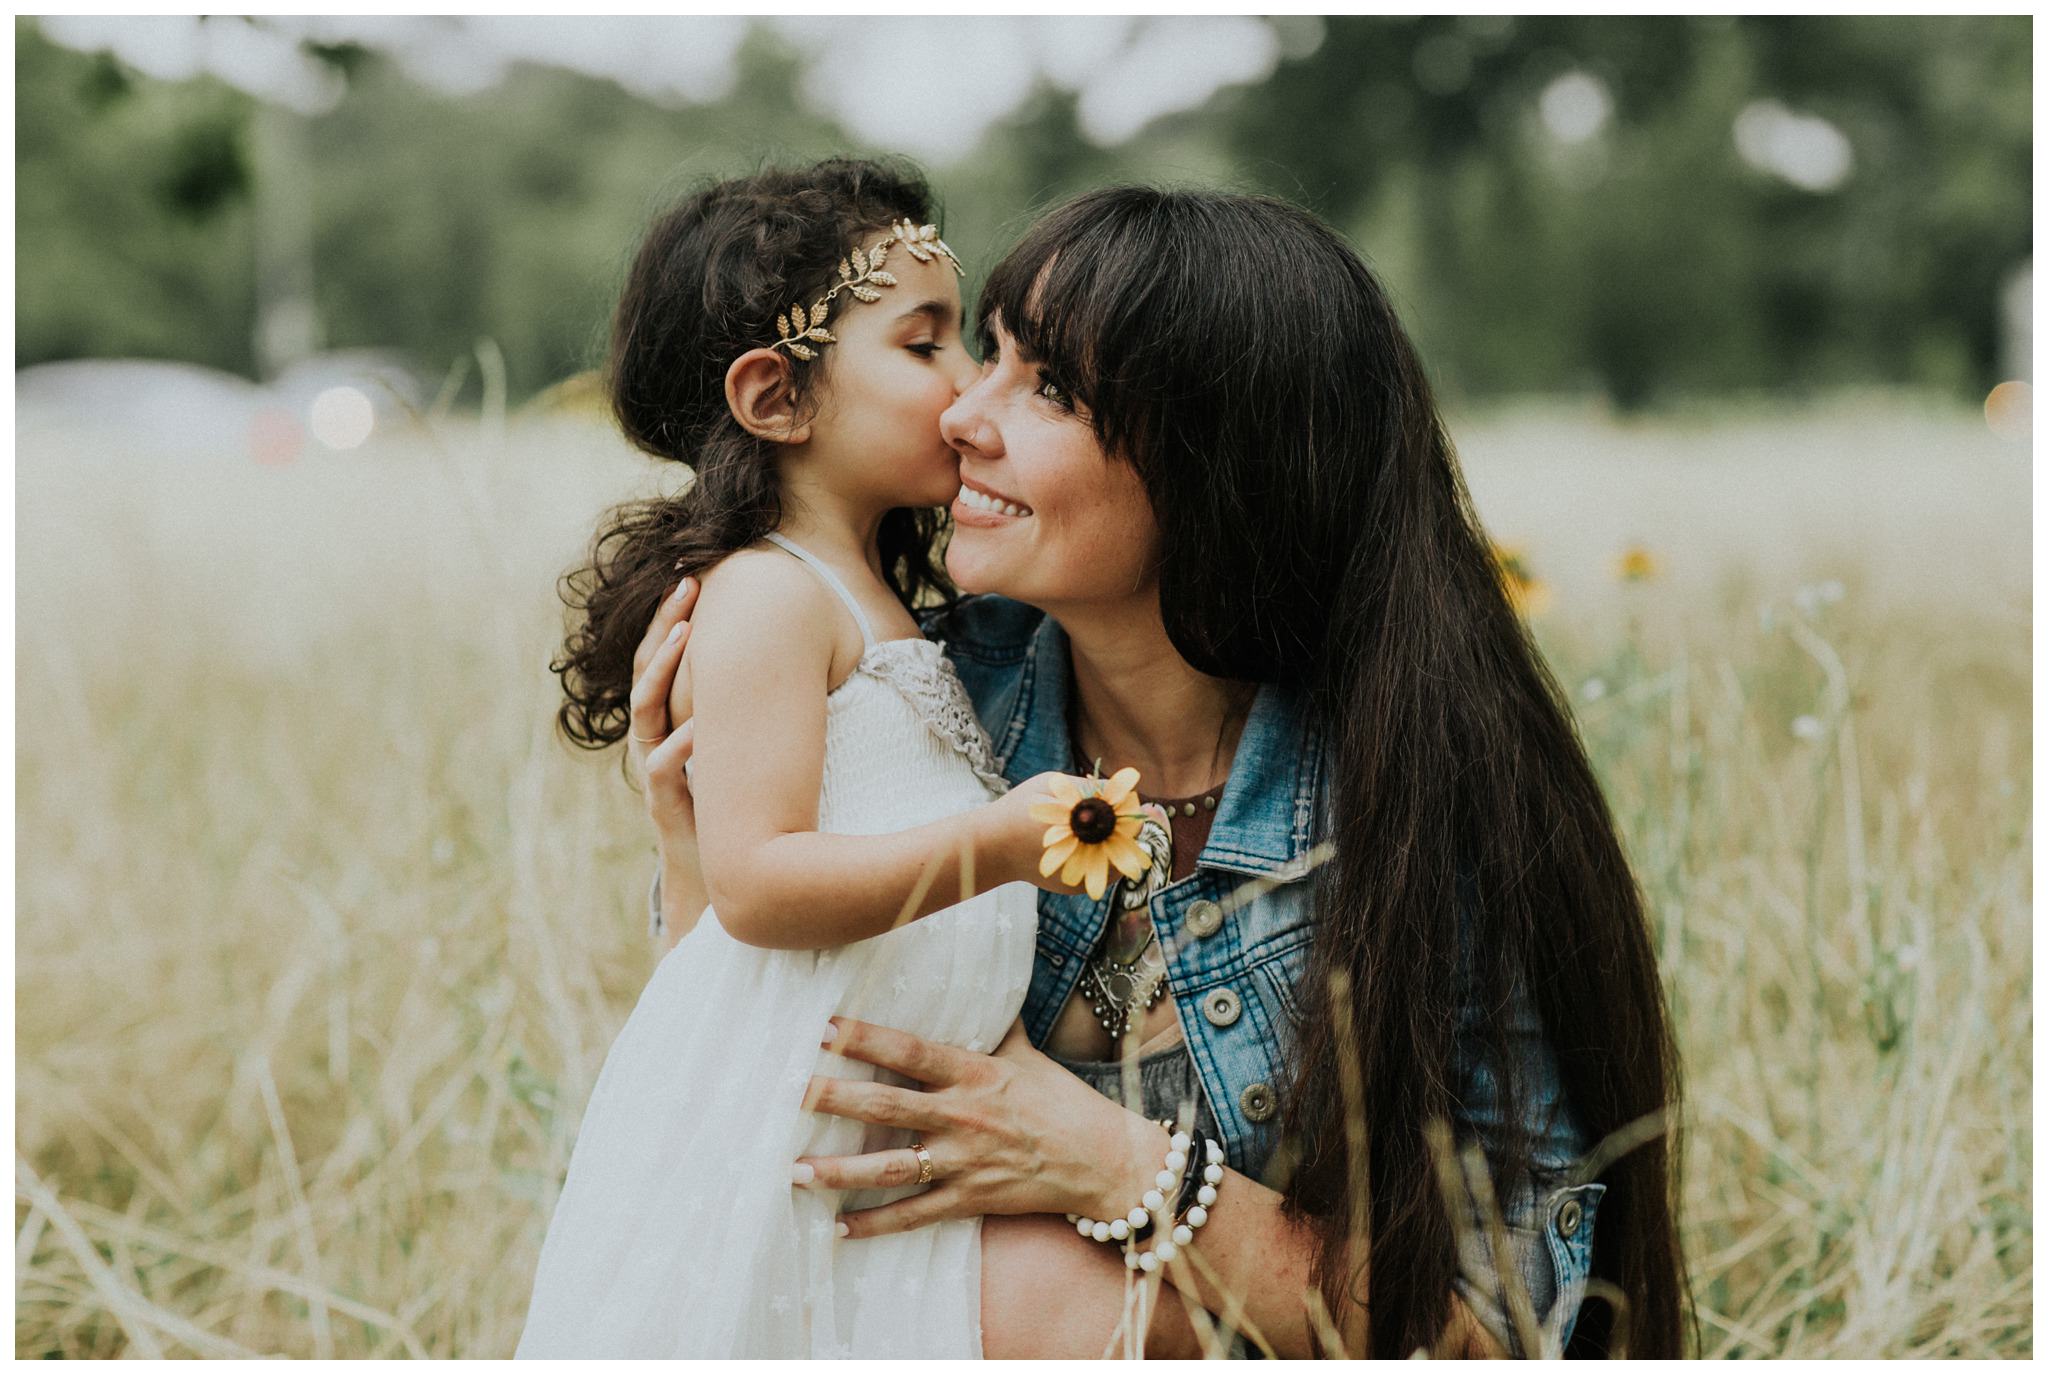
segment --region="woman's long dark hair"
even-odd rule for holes
[[[589,562],[563,577],[560,591],[573,616],[565,645],[550,667],[561,676],[567,700],[558,712],[558,728],[576,744],[596,750],[624,737],[628,727],[633,653],[663,597],[686,575],[697,574],[777,528],[781,514],[774,445],[750,435],[729,412],[723,382],[733,359],[776,338],[774,318],[793,303],[816,301],[836,279],[835,266],[859,238],[904,217],[921,224],[933,219],[930,188],[915,171],[897,164],[834,158],[801,168],[775,168],[702,188],[663,214],[648,231],[633,260],[612,323],[605,379],[611,407],[626,436],[647,454],[691,467],[695,479],[679,496],[627,503],[607,512],[591,544]],[[898,508],[883,517],[878,538],[884,577],[907,608],[954,595],[933,544],[940,526],[937,511]],[[835,352],[825,348],[815,361],[791,360],[798,402],[810,400]]]
[[[1293,683],[1305,692],[1329,762],[1326,832],[1335,854],[1316,874],[1317,933],[1304,990],[1308,1009],[1281,1126],[1295,1165],[1284,1187],[1289,1214],[1312,1220],[1320,1240],[1316,1278],[1328,1305],[1368,1302],[1370,1355],[1402,1358],[1440,1338],[1457,1269],[1453,1230],[1426,1139],[1428,1123],[1454,1124],[1454,1040],[1468,996],[1512,1125],[1528,1100],[1506,1024],[1516,984],[1533,994],[1571,1103],[1594,1140],[1677,1103],[1677,1059],[1639,892],[1562,695],[1507,598],[1417,356],[1375,275],[1333,231],[1302,209],[1265,197],[1123,187],[1082,195],[1040,220],[990,278],[979,304],[984,335],[994,317],[1089,412],[1105,451],[1141,474],[1162,533],[1161,599],[1170,641],[1194,668],[1226,679]],[[1689,1309],[1675,1224],[1675,1135],[1628,1152],[1605,1171],[1592,1270],[1627,1296],[1630,1355],[1681,1356]],[[1352,1255],[1342,1059],[1355,1061],[1362,1080],[1369,1257]],[[1589,1301],[1574,1331],[1573,1352],[1605,1350],[1612,1310]],[[1531,1142],[1516,1134],[1488,1163],[1504,1182],[1524,1177]],[[1460,869],[1469,881],[1473,988],[1460,987]]]

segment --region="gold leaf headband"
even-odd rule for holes
[[[891,244],[900,244],[917,261],[928,262],[941,255],[964,278],[964,270],[954,252],[939,236],[935,224],[916,225],[906,218],[890,225],[890,237],[877,242],[864,251],[857,247],[836,266],[840,281],[808,308],[798,303],[776,318],[779,338],[768,346],[771,350],[784,347],[797,358],[808,361],[818,356],[813,344],[837,343],[837,338],[824,326],[830,304],[843,291],[861,301],[872,302],[881,298],[877,286],[889,287],[898,284],[894,275],[881,269]]]

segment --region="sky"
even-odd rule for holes
[[[301,39],[351,40],[387,53],[421,81],[452,93],[480,90],[500,80],[513,62],[533,62],[612,79],[643,97],[668,104],[713,101],[729,92],[734,56],[750,22],[770,25],[809,61],[808,96],[861,138],[943,165],[967,156],[987,129],[1022,104],[1041,80],[1076,94],[1084,134],[1107,147],[1122,142],[1162,115],[1199,106],[1221,87],[1265,80],[1283,57],[1310,53],[1322,40],[1322,20],[1312,16],[1267,20],[1238,16],[867,17],[789,16],[753,20],[732,17],[272,16],[258,20],[98,16],[47,17],[39,21],[52,40],[78,49],[106,50],[147,74],[175,81],[207,71],[264,99],[312,114],[330,107],[342,94],[336,74],[298,50]]]

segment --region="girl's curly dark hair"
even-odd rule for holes
[[[679,496],[627,502],[606,512],[590,545],[589,561],[561,578],[558,589],[572,616],[565,644],[550,668],[561,676],[567,700],[558,711],[558,728],[579,747],[601,749],[626,735],[633,653],[663,597],[685,576],[701,572],[776,528],[782,516],[773,445],[743,430],[727,408],[723,381],[733,358],[776,337],[774,319],[793,302],[816,300],[835,280],[836,265],[857,239],[901,219],[932,221],[931,191],[922,176],[904,164],[833,158],[804,168],[773,168],[703,187],[659,217],[636,252],[612,321],[605,376],[610,405],[626,436],[648,455],[687,464],[695,478]],[[900,508],[887,513],[878,532],[885,579],[908,608],[955,596],[935,544],[941,522],[937,511]],[[798,402],[812,398],[834,351],[810,362],[791,361]]]

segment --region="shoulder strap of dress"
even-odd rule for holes
[[[765,537],[811,566],[847,607],[856,621],[863,637],[864,648],[872,648],[876,641],[868,618],[846,587],[824,562],[777,532],[769,532]]]

